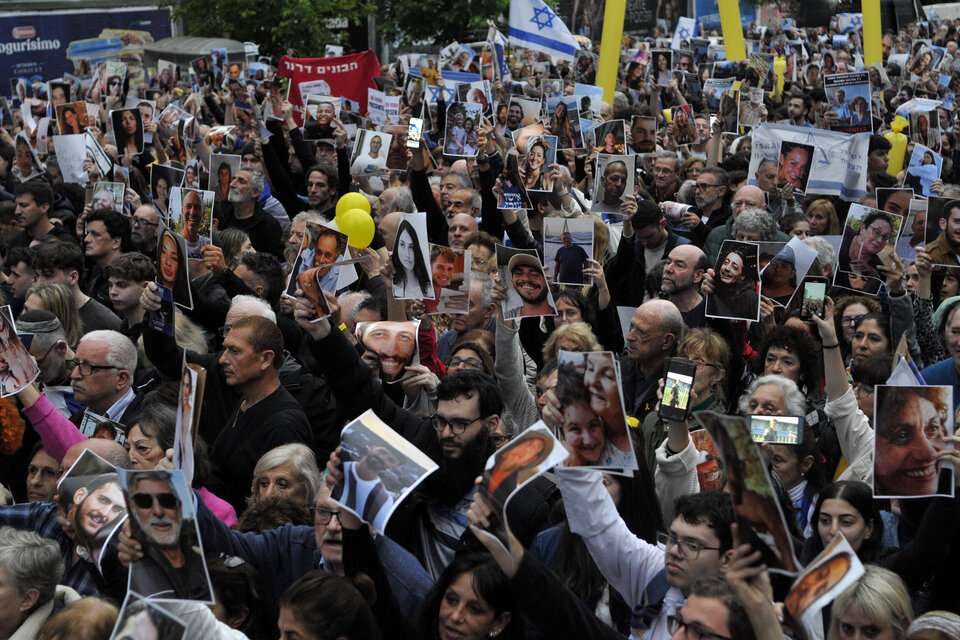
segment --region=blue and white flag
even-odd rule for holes
[[[838,29],[844,34],[856,30],[862,27],[863,21],[862,13],[837,13]]]
[[[510,41],[519,46],[538,51],[572,61],[579,46],[567,27],[557,15],[541,0],[511,0],[510,5],[509,31],[508,36]]]
[[[689,43],[690,39],[696,36],[697,32],[697,24],[695,18],[684,17],[680,17],[677,23],[671,44],[672,50],[679,50],[681,47],[681,41],[686,41]]]
[[[506,41],[502,34],[495,27],[491,25],[488,31],[487,39],[487,43],[492,46],[496,61],[496,65],[494,65],[495,78],[502,81],[506,79],[510,78],[510,72],[505,52]]]

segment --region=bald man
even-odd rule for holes
[[[392,212],[386,214],[381,220],[378,227],[385,242],[385,246],[389,247],[391,251],[395,245],[396,233],[403,216],[403,212]]]
[[[690,244],[676,246],[667,256],[667,263],[664,267],[661,285],[662,297],[675,305],[683,317],[684,324],[689,328],[705,326],[705,300],[698,290],[709,265],[707,256],[700,248]]]
[[[667,359],[673,355],[677,344],[682,337],[684,330],[683,317],[675,304],[667,300],[652,300],[641,305],[633,314],[626,338],[628,358],[622,360],[623,398],[628,415],[633,415],[642,423],[646,415],[654,410],[659,379],[664,376],[664,366]]]
[[[731,203],[731,215],[723,226],[713,229],[707,237],[703,247],[708,259],[708,264],[714,264],[720,251],[721,246],[724,240],[734,238],[732,227],[734,222],[741,212],[747,209],[766,209],[766,193],[756,186],[746,185],[737,190]],[[777,241],[789,241],[789,237],[777,230]]]
[[[479,230],[478,224],[475,217],[467,213],[458,213],[452,217],[449,225],[448,238],[449,247],[456,249],[460,249],[464,248],[466,239]],[[453,194],[451,208],[457,200],[456,194]],[[463,191],[456,193],[465,193]]]

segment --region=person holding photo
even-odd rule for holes
[[[735,249],[724,254],[720,268],[717,274],[715,293],[710,297],[710,315],[733,318],[748,319],[756,319],[759,300],[755,283],[747,278],[744,272],[747,265],[747,259],[741,249]]]
[[[384,158],[381,152],[383,144],[382,137],[379,135],[373,134],[370,138],[366,152],[361,152],[354,161],[351,167],[350,175],[364,176],[368,176],[377,172],[384,163]],[[364,131],[364,136],[368,133]]]
[[[395,271],[393,282],[394,296],[400,299],[426,298],[430,296],[430,280],[419,238],[413,226],[408,220],[403,219],[398,227],[396,237],[396,248],[391,258]]]
[[[863,218],[859,230],[855,234],[849,223],[845,228],[839,259],[839,270],[876,278],[885,279],[879,269],[884,264],[878,254],[886,247],[893,234],[894,222],[890,215],[883,212],[875,211]]]

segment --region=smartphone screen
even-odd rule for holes
[[[801,320],[809,320],[815,316],[822,318],[824,317],[824,302],[827,284],[825,280],[805,280],[803,288],[803,295],[801,309]]]
[[[420,145],[423,123],[422,118],[414,118],[410,118],[407,135],[406,146],[412,148],[418,148]]]
[[[776,444],[794,445],[801,443],[803,419],[797,416],[783,416],[753,415],[751,419],[751,437],[756,443],[764,442]]]
[[[691,390],[696,369],[694,364],[689,361],[676,359],[671,360],[664,383],[664,388],[660,408],[660,413],[664,418],[674,420],[685,420],[688,412]]]

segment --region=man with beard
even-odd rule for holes
[[[266,252],[272,254],[282,261],[284,259],[281,227],[275,218],[266,213],[257,201],[264,187],[264,174],[249,166],[242,166],[231,179],[227,202],[219,202],[214,216],[220,220],[219,229],[236,228],[246,232],[256,252]]]
[[[427,313],[436,313],[441,301],[441,296],[445,288],[449,286],[455,273],[456,255],[450,247],[434,246],[431,250],[431,270],[434,293],[434,300],[423,300]]]
[[[656,151],[656,118],[643,116],[635,116],[631,124],[631,133],[632,139],[631,148],[637,153],[651,153]]]
[[[504,319],[511,319],[521,317],[551,315],[556,313],[542,267],[537,257],[527,254],[516,254],[509,261],[507,271],[511,276],[511,287],[509,288]]]
[[[129,492],[132,509],[131,516],[140,530],[144,556],[130,568],[130,589],[145,597],[157,597],[177,599],[212,600],[208,578],[199,547],[187,532],[194,531],[195,522],[183,522],[182,503],[166,470],[135,471],[129,475]]]
[[[94,477],[86,484],[75,491],[73,499],[74,505],[68,515],[69,521],[76,533],[78,543],[89,551],[95,560],[99,558],[101,548],[117,522],[126,514],[126,506],[117,475],[112,473]]]
[[[720,167],[708,167],[702,170],[696,181],[695,198],[696,208],[700,211],[698,216],[696,212],[689,210],[682,213],[681,222],[684,227],[690,230],[689,237],[694,244],[702,245],[712,231],[726,222],[730,215],[730,211],[726,205],[730,179],[728,173]]]
[[[554,282],[573,284],[580,284],[584,282],[583,269],[589,257],[583,248],[573,243],[572,233],[565,231],[561,235],[562,247],[557,250],[555,257]]]
[[[159,220],[156,208],[151,204],[145,204],[135,209],[131,223],[131,240],[136,249],[147,255],[154,255],[156,251],[157,237],[157,231]]]
[[[940,233],[935,240],[927,245],[926,250],[930,257],[931,262],[936,265],[959,266],[958,258],[960,254],[960,200],[952,200],[945,205],[943,216],[939,221]]]
[[[382,420],[439,464],[439,469],[418,486],[400,505],[392,516],[386,533],[414,554],[435,579],[472,537],[467,528],[465,517],[475,490],[474,479],[483,472],[486,459],[496,450],[491,435],[499,426],[503,403],[496,381],[483,372],[468,370],[448,374],[437,387],[437,407],[435,415],[423,419],[400,408],[387,397],[342,332],[332,330],[327,318],[314,323],[315,308],[302,296],[295,307],[295,319],[309,336],[308,344],[344,412],[353,416],[372,408]],[[513,532],[526,546],[545,524],[550,507],[544,484],[535,480],[518,493],[509,503],[506,514]],[[327,470],[337,472],[339,459],[333,455]]]
[[[384,486],[380,478],[381,474],[396,468],[399,464],[397,457],[391,450],[383,446],[371,446],[359,460],[342,463],[344,477],[343,485],[335,488],[333,494],[341,504],[358,514],[364,521],[372,524],[379,531],[383,531],[386,519],[394,505],[394,499]]]
[[[794,196],[794,188],[792,184],[785,184],[782,188],[779,184],[779,172],[778,159],[770,158],[765,158],[759,163],[755,178],[757,187],[766,194],[766,208],[777,221],[785,215],[793,213],[800,213],[802,209]]]
[[[523,110],[521,104],[516,102],[511,101],[508,107],[507,116],[504,130],[512,132],[520,127],[523,116]]]
[[[705,325],[705,301],[699,290],[700,286],[709,264],[705,253],[699,248],[691,244],[676,246],[668,255],[661,282],[661,297],[673,303],[681,313],[685,325],[689,328],[697,328]]]

